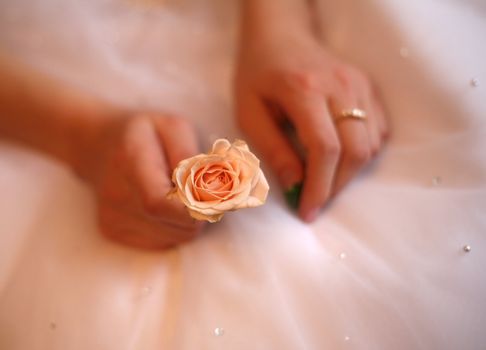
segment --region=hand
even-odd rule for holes
[[[42,151],[68,165],[94,187],[98,201],[99,220],[102,232],[109,237],[129,244],[147,248],[165,248],[195,237],[201,228],[201,224],[194,221],[180,202],[166,199],[166,195],[172,187],[171,178],[172,170],[180,160],[198,154],[195,134],[191,126],[182,119],[152,114],[126,116],[127,112],[85,91],[64,83],[0,55],[0,136]]]
[[[168,117],[157,115],[139,115],[129,118],[119,118],[109,122],[95,142],[90,154],[95,156],[87,162],[78,171],[93,184],[96,191],[98,202],[99,221],[102,232],[109,238],[143,248],[166,248],[194,238],[203,226],[190,217],[186,209],[179,201],[166,199],[166,195],[172,187],[171,178],[172,171],[180,160],[194,155],[198,151],[195,134],[190,124],[180,118]]]
[[[299,214],[306,221],[313,221],[326,202],[346,185],[380,150],[387,134],[387,125],[383,110],[368,77],[358,69],[339,60],[318,43],[311,35],[298,31],[288,35],[279,30],[278,34],[254,36],[243,40],[237,72],[236,81],[237,118],[242,129],[277,174],[283,187],[287,189],[303,181],[303,191],[300,199]],[[295,126],[298,139],[305,151],[305,160],[300,156],[280,126],[284,118]],[[368,116],[366,121],[347,118],[335,123],[333,117],[348,108],[362,108]]]

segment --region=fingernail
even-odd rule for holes
[[[295,184],[289,188],[284,192],[285,197],[288,204],[292,209],[296,209],[299,207],[300,197],[302,189],[302,183],[299,183]]]
[[[304,221],[308,223],[310,223],[314,221],[317,217],[320,211],[320,208],[316,208],[311,210],[304,216]]]
[[[284,188],[289,188],[289,189],[296,185],[296,183],[300,180],[298,177],[297,173],[291,169],[284,169],[280,174],[280,181]]]

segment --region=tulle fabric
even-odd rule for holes
[[[96,226],[95,201],[89,189],[58,164],[3,142],[0,147],[0,349],[481,349],[486,342],[486,277],[483,270],[486,265],[486,151],[485,97],[486,71],[486,8],[481,1],[437,1],[345,0],[314,2],[314,14],[320,25],[321,39],[340,56],[364,68],[374,80],[384,100],[393,132],[386,151],[311,225],[302,224],[285,205],[274,178],[270,175],[271,193],[266,206],[228,214],[221,223],[211,225],[198,240],[165,252],[146,252],[117,245],[102,238]],[[238,5],[236,1],[143,1],[3,0],[0,6],[0,47],[4,55],[126,107],[167,110],[195,121],[204,148],[218,137],[242,137],[234,124],[231,90],[231,78],[237,33]]]

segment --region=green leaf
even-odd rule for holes
[[[289,206],[293,209],[298,209],[300,200],[300,197],[302,189],[302,183],[298,183],[287,190],[284,194],[287,202]]]

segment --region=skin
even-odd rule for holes
[[[340,60],[319,43],[313,32],[309,8],[306,1],[292,0],[245,0],[243,4],[242,35],[235,84],[238,120],[241,127],[278,176],[285,190],[303,181],[303,190],[298,211],[302,219],[308,222],[315,220],[322,208],[335,195],[377,154],[382,147],[388,131],[383,109],[367,75],[355,67]],[[299,155],[280,126],[282,119],[288,119],[295,127],[298,139],[305,150],[305,160]],[[335,122],[333,118],[343,110],[357,107],[367,112],[367,122],[349,118]]]
[[[379,151],[387,134],[386,120],[370,81],[363,72],[335,57],[318,42],[313,33],[308,2],[303,0],[244,0],[242,8],[242,31],[235,83],[238,123],[279,177],[284,189],[303,181],[304,186],[298,213],[308,223],[316,218],[321,208],[353,178]],[[108,238],[142,248],[167,248],[194,238],[201,232],[202,224],[193,220],[180,202],[166,199],[166,195],[172,187],[170,175],[179,161],[199,153],[193,127],[186,120],[157,111],[146,112],[122,110],[95,97],[14,63],[10,58],[0,56],[0,137],[40,150],[66,164],[93,188],[98,202],[98,215],[101,232]],[[305,160],[298,154],[279,125],[285,118],[295,126],[298,138],[305,149]],[[343,108],[363,108],[368,114],[367,122],[347,119],[334,123],[333,116]]]
[[[94,189],[98,203],[98,216],[101,232],[108,238],[141,248],[167,248],[194,238],[201,232],[202,224],[192,219],[180,202],[166,199],[166,195],[172,187],[170,175],[178,162],[199,152],[193,127],[183,119],[160,113],[141,113],[120,110],[93,97],[21,66],[16,65],[4,57],[0,58],[0,137],[22,143],[27,146],[38,149],[68,165]]]

